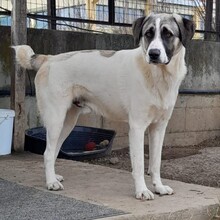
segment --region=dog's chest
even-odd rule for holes
[[[172,105],[168,107],[159,107],[155,105],[153,105],[149,107],[149,110],[147,116],[148,114],[148,118],[149,118],[151,123],[155,123],[162,120],[166,120],[169,119],[169,118],[174,106]]]
[[[147,118],[153,123],[155,123],[161,120],[169,119],[170,116],[175,105],[178,93],[178,89],[180,84],[181,83],[172,79],[164,79],[164,77],[158,77],[151,85],[151,87],[148,87],[148,93],[145,98],[147,100],[145,108],[147,109]]]

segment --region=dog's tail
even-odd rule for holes
[[[21,66],[22,67],[26,69],[33,70],[37,71],[43,64],[47,59],[47,55],[36,55],[30,46],[26,45],[21,45],[17,46],[10,46],[15,50],[15,54],[16,60]]]

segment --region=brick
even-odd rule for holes
[[[166,131],[167,133],[180,132],[184,132],[185,130],[185,119],[186,121],[185,110],[186,112],[185,108],[175,108],[173,111],[172,115],[167,127]]]
[[[220,129],[220,108],[216,107],[210,108],[187,108],[186,111],[186,131],[200,131],[215,130]]]

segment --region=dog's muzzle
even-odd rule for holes
[[[150,49],[148,53],[149,61],[147,62],[154,64],[165,64],[165,65],[169,64],[170,60],[169,59],[163,60],[165,61],[161,60],[161,51],[158,49]]]
[[[150,49],[148,53],[150,60],[149,58],[151,64],[152,63],[160,63],[161,62],[160,59],[160,55],[161,53],[159,49]]]

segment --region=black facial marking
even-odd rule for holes
[[[168,59],[169,61],[172,58],[175,47],[174,43],[174,39],[175,37],[173,33],[165,27],[164,26],[161,30],[161,37]]]
[[[165,39],[169,39],[173,37],[173,33],[165,27],[163,27],[161,33],[162,37]]]
[[[153,17],[149,17],[145,23],[143,27],[142,34],[143,38],[144,36],[145,41],[145,45],[144,45],[146,48],[147,51],[147,47],[148,48],[150,44],[153,40],[155,36],[155,32],[156,30],[155,25],[156,27],[155,20]],[[146,26],[146,30],[145,28]]]
[[[153,39],[155,34],[155,30],[154,27],[152,27],[145,32],[145,37],[149,39]]]
[[[180,40],[180,32],[178,26],[174,20],[173,17],[169,17],[168,19],[161,22],[161,37],[169,62],[173,56],[178,50],[181,45]],[[179,44],[177,39],[177,38],[179,38]]]
[[[170,61],[174,53],[174,49],[175,49],[173,45],[168,42],[163,40],[163,43],[166,53],[167,56],[169,61]]]

